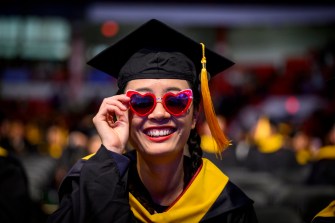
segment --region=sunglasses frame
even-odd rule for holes
[[[137,112],[133,107],[129,101],[130,108],[132,112],[139,116],[146,116],[151,113],[155,108],[157,104],[158,103],[162,103],[163,106],[167,112],[174,116],[180,116],[184,114],[188,109],[190,106],[193,99],[193,93],[191,89],[187,89],[180,91],[177,93],[168,92],[164,94],[162,98],[157,97],[152,93],[151,92],[141,93],[137,91],[133,90],[128,90],[126,93],[127,96],[131,98],[132,96],[137,94],[141,96],[141,97],[150,96],[153,100],[153,106],[146,113],[142,114]],[[166,97],[171,96],[175,97],[181,94],[185,94],[189,97],[188,98],[187,104],[183,110],[178,113],[175,113],[170,110],[166,104]]]

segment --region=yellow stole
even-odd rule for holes
[[[321,147],[318,152],[316,156],[317,161],[318,160],[327,159],[335,159],[335,146],[331,145],[326,146],[322,147]]]
[[[0,148],[0,156],[5,157],[6,157],[8,153],[7,150],[1,147]]]
[[[325,208],[318,213],[314,218],[319,217],[334,217],[335,215],[335,200],[333,201]]]
[[[157,222],[161,223],[170,222],[168,223],[179,222],[192,223],[200,221],[208,211],[222,191],[225,187],[228,181],[228,177],[221,172],[213,163],[205,158],[203,158],[203,163],[201,169],[196,176],[194,176],[188,186],[184,191],[168,210],[162,213],[150,214],[134,196],[129,192],[129,200],[132,212],[134,213],[135,217],[143,222]]]

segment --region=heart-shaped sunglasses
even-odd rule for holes
[[[175,116],[179,116],[183,114],[187,111],[191,104],[193,97],[193,93],[191,89],[186,89],[176,93],[168,92],[164,94],[162,98],[157,98],[152,92],[142,93],[132,90],[128,90],[126,93],[127,96],[130,97],[130,107],[132,111],[136,114],[140,116],[145,116],[151,113],[154,109],[158,103],[162,103],[167,112]]]

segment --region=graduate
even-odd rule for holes
[[[10,151],[0,146],[0,179],[1,177],[0,186],[0,222],[5,223],[19,223],[24,222],[28,223],[33,222],[33,216],[32,211],[35,211],[33,207],[33,202],[30,195],[29,190],[29,184],[25,168],[24,167],[18,157]]]
[[[49,217],[49,222],[76,223],[91,222],[223,222],[257,222],[252,200],[248,197],[222,172],[210,161],[202,157],[201,140],[196,130],[196,126],[201,103],[212,134],[218,146],[218,154],[231,143],[220,129],[213,107],[208,87],[208,79],[232,66],[232,62],[172,28],[154,18],[144,24],[113,45],[104,50],[87,63],[91,66],[116,78],[118,86],[118,94],[104,99],[93,121],[102,142],[100,149],[95,153],[78,161],[65,178],[59,190],[60,203],[58,209]]]

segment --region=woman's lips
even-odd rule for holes
[[[176,130],[175,128],[171,127],[162,127],[158,128],[149,128],[144,131],[144,132],[148,139],[152,141],[159,142],[164,141],[170,138]]]

